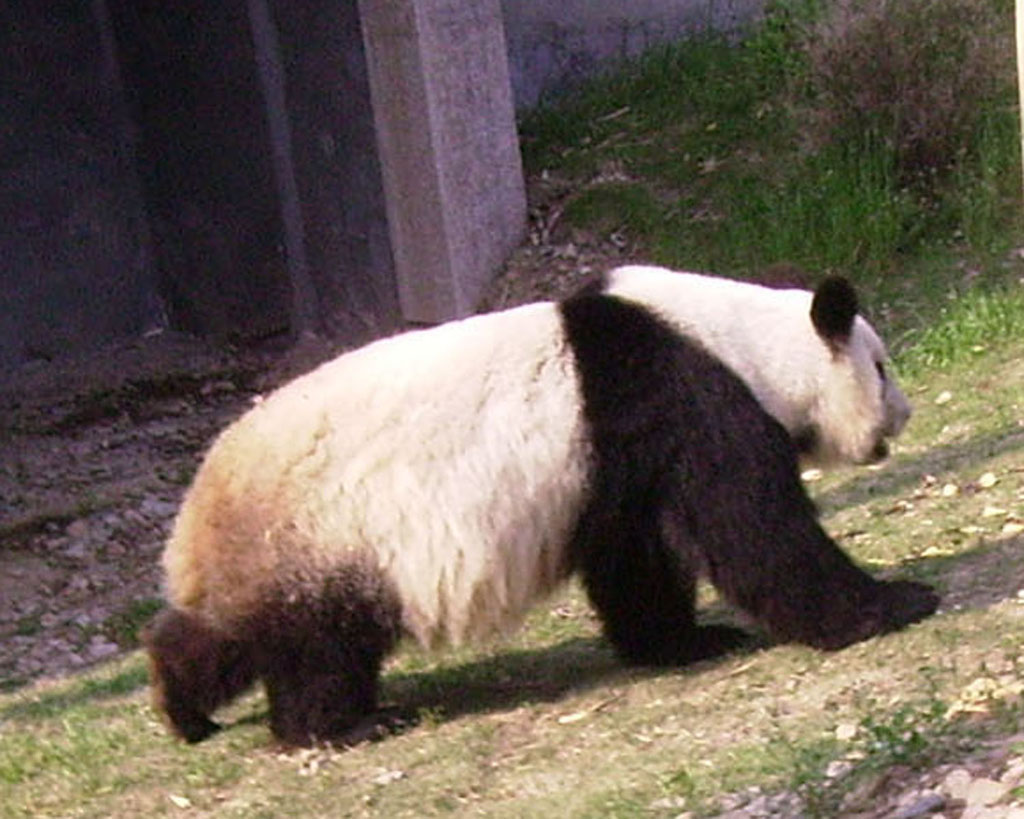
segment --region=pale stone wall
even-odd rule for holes
[[[765,0],[593,0],[501,0],[508,44],[511,74],[517,108],[531,107],[545,94],[556,93],[616,61],[637,56],[651,47],[711,30],[734,34],[760,15]]]

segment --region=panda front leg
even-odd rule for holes
[[[749,640],[745,632],[728,626],[714,625],[698,626],[695,616],[696,582],[699,568],[691,552],[668,549],[656,514],[647,514],[641,509],[635,513],[587,521],[577,534],[574,546],[577,561],[585,588],[602,621],[605,634],[623,661],[639,665],[681,665],[721,655]]]
[[[780,493],[769,503],[759,504],[759,514],[739,515],[727,525],[720,520],[702,527],[699,543],[711,582],[729,601],[746,611],[778,640],[798,642],[821,649],[835,650],[882,633],[893,631],[933,614],[940,598],[931,587],[914,581],[880,581],[858,567],[822,529],[810,503],[795,491],[790,494],[800,500],[779,504]],[[680,517],[676,516],[677,541],[687,540]]]

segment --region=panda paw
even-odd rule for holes
[[[929,617],[937,610],[940,600],[939,594],[929,585],[913,581],[892,581],[885,584],[884,623],[885,630],[894,630]]]
[[[198,713],[191,713],[187,715],[178,715],[171,719],[171,728],[173,732],[188,744],[196,744],[205,740],[222,729],[221,725]]]

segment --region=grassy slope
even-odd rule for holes
[[[0,816],[178,815],[186,804],[196,813],[223,816],[446,816],[486,811],[487,816],[669,816],[745,786],[790,787],[828,805],[824,764],[857,749],[859,772],[900,759],[918,763],[954,750],[962,728],[940,716],[974,678],[990,675],[1024,676],[1020,637],[1024,622],[1024,534],[1011,534],[1024,512],[1024,337],[943,373],[923,375],[907,384],[918,412],[892,460],[883,469],[847,471],[812,484],[830,530],[858,558],[883,571],[935,582],[946,595],[942,613],[919,626],[830,655],[790,646],[767,648],[677,671],[647,672],[620,668],[600,641],[586,603],[575,588],[536,612],[524,631],[492,649],[431,658],[412,651],[395,659],[386,680],[386,697],[420,707],[421,722],[400,736],[344,752],[277,753],[270,747],[262,695],[254,694],[224,715],[232,728],[202,746],[191,748],[172,743],[145,704],[143,660],[137,655],[84,674],[0,696]],[[997,707],[971,731],[1009,731],[1023,722],[1020,707]],[[836,740],[837,726],[860,726],[853,740]]]

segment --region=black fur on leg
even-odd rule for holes
[[[148,650],[153,705],[176,735],[190,743],[199,742],[219,730],[219,726],[209,718],[216,708],[237,696],[255,681],[255,670],[251,653],[243,642],[225,637],[185,612],[170,608],[159,613],[143,631],[141,640]]]
[[[255,640],[258,672],[265,682],[270,704],[271,728],[276,738],[287,746],[309,746],[319,742],[351,743],[365,735],[365,724],[377,708],[379,672],[384,657],[392,650],[400,634],[401,607],[397,593],[377,567],[358,563],[339,569],[319,587],[291,591],[271,599],[249,626]]]
[[[584,415],[594,451],[590,495],[574,537],[573,556],[611,637],[628,657],[630,641],[654,641],[678,651],[684,641],[701,638],[693,627],[692,590],[695,575],[707,576],[729,601],[750,613],[776,637],[831,650],[931,615],[939,600],[930,588],[917,584],[879,582],[855,566],[822,529],[801,482],[793,444],[783,427],[762,408],[741,378],[642,306],[589,291],[562,304],[563,322],[580,377]]]
[[[355,744],[350,739],[357,739],[364,721],[371,719],[377,705],[377,668],[364,670],[359,674],[348,674],[343,671],[320,673],[310,664],[299,663],[288,667],[280,667],[269,673],[265,679],[270,706],[271,729],[276,739],[284,745],[294,747],[309,747],[321,741],[339,744]],[[311,652],[310,659],[332,661],[338,666],[344,663],[337,658],[330,658]]]
[[[718,656],[740,645],[747,637],[742,631],[724,626],[697,626],[694,609],[696,579],[700,566],[687,556],[667,549],[657,526],[658,516],[642,498],[637,497],[626,503],[620,515],[610,518],[598,512],[582,521],[574,543],[574,558],[591,601],[603,622],[605,634],[623,661],[639,665],[680,665]]]

